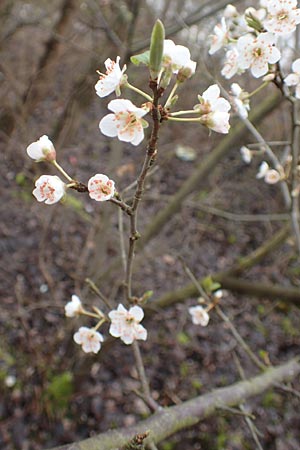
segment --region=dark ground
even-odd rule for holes
[[[74,292],[80,296],[85,305],[100,304],[98,299],[87,289],[84,278],[90,276],[115,305],[122,299],[122,270],[114,265],[119,255],[117,209],[111,204],[98,205],[85,195],[71,194],[68,202],[50,207],[36,202],[31,194],[35,178],[42,174],[55,172],[44,164],[36,165],[25,156],[25,149],[28,144],[53,128],[53,116],[58,117],[67,96],[64,89],[72,78],[65,78],[77,56],[71,53],[68,67],[62,66],[55,87],[26,119],[21,114],[13,132],[1,131],[3,155],[0,171],[1,205],[0,241],[1,259],[0,285],[1,297],[0,335],[0,448],[11,450],[37,450],[85,438],[109,428],[133,424],[148,415],[144,404],[133,392],[139,385],[131,348],[118,341],[102,350],[98,356],[85,355],[72,340],[73,333],[79,326],[93,322],[64,318],[64,306]],[[154,298],[189,282],[179,259],[180,255],[198,278],[229,267],[242,255],[246,255],[273,235],[282,225],[277,222],[233,222],[203,211],[203,204],[239,214],[273,213],[284,211],[278,186],[268,186],[254,179],[260,159],[247,166],[240,160],[238,148],[234,148],[214,171],[202,190],[193,194],[183,207],[137,257],[134,278],[134,293],[139,295],[148,290],[154,290]],[[144,322],[150,337],[141,347],[154,398],[164,407],[240,380],[233,354],[238,356],[247,377],[258,373],[214,311],[209,326],[205,328],[192,325],[186,309],[196,301],[191,299],[185,303],[159,312]],[[88,108],[70,121],[78,125],[68,141],[68,131],[56,143],[59,162],[75,177],[84,182],[97,172],[108,173],[122,190],[136,178],[143,158],[143,149],[108,141],[99,133],[98,122],[105,112],[106,98],[103,102],[95,96]],[[227,292],[222,301],[223,309],[256,354],[276,365],[298,354],[300,340],[299,309],[292,305],[285,305],[279,300],[260,300]],[[140,213],[140,233],[192,172],[195,163],[180,161],[175,155],[175,146],[182,142],[195,148],[198,164],[220,139],[215,134],[208,138],[206,130],[169,124],[162,129],[157,170],[149,180]],[[299,397],[276,389],[248,402],[246,406],[256,417],[255,422],[263,450],[300,450]],[[256,448],[244,418],[224,411],[160,445],[161,450],[239,450]],[[299,286],[299,272],[293,243],[291,239],[245,274],[247,280]],[[5,77],[2,81],[2,94],[13,81],[6,76],[11,68],[14,80],[18,72],[11,55],[13,49],[18,58],[18,47],[29,31],[38,32],[29,27],[14,36],[5,46]],[[276,139],[285,139],[287,126],[282,127],[282,110],[264,122],[262,130]],[[11,89],[7,102],[16,105],[17,92]],[[92,94],[95,80],[92,71],[87,85]],[[20,75],[20,84],[26,84],[26,67]],[[8,376],[15,376],[15,384],[8,388]],[[299,381],[295,380],[293,387],[300,390]],[[33,59],[28,44],[27,57]],[[125,217],[125,232],[129,228]]]

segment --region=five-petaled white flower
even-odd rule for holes
[[[147,330],[139,323],[143,319],[144,315],[143,309],[139,306],[133,306],[127,311],[125,307],[121,304],[119,304],[117,310],[112,310],[108,315],[111,321],[109,332],[112,336],[116,337],[120,337],[122,341],[126,344],[131,344],[135,340],[147,340]]]
[[[211,129],[217,132],[225,134],[228,133],[230,127],[229,122],[230,116],[228,112],[231,107],[229,102],[224,98],[220,96],[220,89],[218,85],[214,84],[207,89],[202,95],[198,97],[200,104],[194,106],[194,109],[198,111],[201,115],[200,120],[201,123]]]
[[[133,145],[137,145],[144,139],[144,128],[148,126],[148,124],[142,117],[147,114],[148,110],[143,108],[136,107],[130,100],[122,99],[114,99],[108,104],[108,108],[115,114],[109,114],[102,118],[99,124],[99,128],[104,135],[111,137],[115,137],[117,136],[120,141],[129,142]]]
[[[221,22],[214,27],[214,32],[215,34],[211,36],[211,45],[209,50],[209,54],[211,55],[215,53],[224,46],[228,43],[228,31],[225,19],[225,17],[222,17]]]
[[[232,100],[233,103],[239,115],[244,119],[248,117],[248,112],[250,109],[249,99],[248,96],[249,94],[242,89],[239,85],[238,83],[232,83],[231,87],[231,91],[233,95]]]
[[[82,346],[82,350],[86,353],[91,353],[89,352],[98,353],[101,347],[101,344],[104,340],[103,335],[95,330],[96,329],[85,327],[80,327],[78,331],[74,334],[73,338],[76,343]]]
[[[269,68],[268,64],[274,64],[280,59],[281,55],[280,51],[274,46],[276,39],[274,34],[269,32],[265,33],[261,33],[256,37],[248,34],[239,38],[237,43],[237,47],[239,54],[239,65],[241,69],[246,69],[250,68],[252,75],[256,78],[263,76],[268,72]]]
[[[200,305],[198,305],[196,306],[190,307],[188,310],[192,318],[192,322],[196,325],[207,326],[209,321],[209,315],[205,309]]]
[[[52,204],[56,203],[64,196],[65,192],[66,185],[60,178],[56,176],[47,175],[43,175],[37,179],[35,183],[36,188],[33,190],[33,194],[39,202],[45,201],[46,204]]]
[[[190,52],[188,48],[184,46],[180,45],[176,45],[172,40],[166,39],[168,40],[164,40],[163,59],[163,66],[166,68],[171,67],[172,73],[177,73],[181,69],[187,67],[191,68],[193,74],[195,72],[196,62],[192,61]]]
[[[109,95],[114,91],[120,96],[120,87],[126,78],[126,75],[123,75],[126,68],[126,64],[121,71],[119,64],[120,58],[118,55],[115,62],[109,58],[104,62],[106,69],[106,75],[99,72],[100,78],[95,86],[96,94],[102,98]]]
[[[272,32],[278,35],[282,35],[287,34],[292,32],[296,30],[296,25],[300,23],[300,9],[297,9],[297,0],[269,0],[267,3],[268,14],[266,19],[263,23],[267,31]]]
[[[293,62],[292,67],[293,73],[289,74],[284,80],[284,83],[288,86],[296,86],[295,94],[296,98],[300,99],[300,59],[297,59]]]
[[[29,157],[37,161],[47,160],[48,161],[54,161],[56,158],[56,152],[53,144],[47,135],[43,135],[43,136],[39,138],[39,140],[32,143],[28,146],[26,150]]]
[[[89,196],[93,199],[97,201],[106,201],[110,199],[114,196],[115,190],[115,185],[114,181],[109,179],[106,175],[102,174],[97,174],[90,178],[88,184]]]
[[[76,295],[72,295],[71,300],[71,301],[66,304],[65,307],[65,313],[66,317],[76,317],[74,316],[80,315],[83,310],[82,305],[80,298]]]

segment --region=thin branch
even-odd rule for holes
[[[157,411],[160,407],[154,400],[151,395],[149,384],[147,379],[143,362],[138,342],[134,341],[132,345],[136,363],[136,365],[141,383],[143,392],[143,396],[146,401],[147,405],[151,408],[152,411]]]

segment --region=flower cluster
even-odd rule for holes
[[[53,144],[48,136],[44,135],[37,141],[29,145],[26,150],[29,157],[38,162],[41,161],[47,161],[53,163],[58,170],[66,177],[69,182],[69,184],[64,183],[57,175],[43,175],[38,178],[35,183],[35,188],[33,192],[34,197],[40,202],[44,202],[49,205],[59,202],[65,195],[68,187],[76,187],[76,183],[59,165],[56,160],[56,152]],[[87,189],[91,198],[97,201],[106,201],[111,199],[115,193],[115,185],[114,181],[109,179],[105,174],[97,174],[89,179]]]
[[[116,310],[112,310],[108,313],[108,317],[97,308],[95,306],[94,312],[90,312],[84,309],[80,298],[76,295],[72,295],[71,301],[65,305],[65,313],[66,317],[74,318],[80,315],[84,315],[94,317],[100,319],[95,328],[80,327],[73,337],[75,342],[82,346],[83,351],[87,353],[91,352],[98,353],[104,340],[103,335],[96,330],[106,321],[110,321],[109,333],[114,337],[119,338],[127,345],[131,344],[136,340],[147,340],[147,331],[140,323],[144,316],[143,309],[139,306],[133,306],[128,310],[121,304],[119,304]]]
[[[260,9],[248,8],[241,15],[233,5],[227,5],[220,23],[214,27],[214,33],[211,37],[211,43],[209,53],[213,54],[222,48],[226,50],[225,62],[222,71],[222,75],[226,78],[230,78],[237,73],[241,73],[248,69],[255,78],[260,78],[272,70],[272,65],[278,62],[281,57],[281,52],[277,47],[278,41],[278,37],[292,33],[300,22],[300,9],[297,8],[297,0],[261,0],[261,5]]]

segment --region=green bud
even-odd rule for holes
[[[165,31],[162,22],[158,19],[155,24],[153,28],[151,36],[150,53],[150,57],[149,66],[151,79],[155,79],[158,77],[161,67],[163,55],[164,42],[165,36]]]

